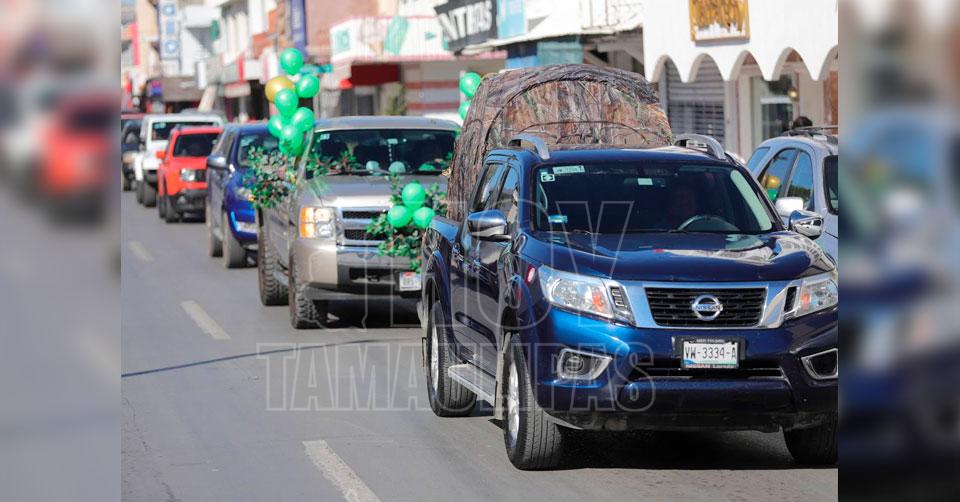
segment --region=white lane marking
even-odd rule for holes
[[[185,312],[189,315],[202,331],[216,340],[230,340],[231,338],[215,320],[207,314],[201,306],[193,300],[181,302],[181,306]]]
[[[153,257],[141,243],[137,241],[129,241],[128,246],[131,251],[136,257],[145,262],[151,262],[155,259]]]
[[[335,485],[341,492],[346,500],[352,502],[379,502],[379,498],[337,454],[325,441],[321,440],[303,441],[307,455],[325,478]]]

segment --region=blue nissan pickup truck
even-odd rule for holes
[[[836,461],[838,374],[838,277],[835,263],[813,242],[822,232],[823,218],[798,209],[785,227],[757,182],[710,137],[678,135],[676,146],[641,148],[548,146],[536,136],[523,135],[488,153],[462,222],[436,216],[422,241],[422,298],[419,311],[424,331],[424,359],[431,407],[437,416],[470,415],[477,399],[489,402],[502,423],[507,456],[518,469],[544,469],[558,464],[565,440],[574,430],[751,430],[783,433],[788,450],[799,463],[828,464]]]

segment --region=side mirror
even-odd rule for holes
[[[823,226],[823,218],[818,214],[813,212],[802,210],[795,210],[790,214],[788,229],[812,239],[816,239],[822,234]]]
[[[479,240],[499,242],[509,241],[510,237],[507,233],[508,223],[505,215],[500,210],[489,210],[471,213],[467,217],[467,228],[471,235]]]
[[[228,167],[226,159],[222,154],[215,154],[207,157],[207,167],[211,169],[218,170],[226,170]]]
[[[165,158],[166,154],[167,153],[163,150],[159,150],[161,151],[156,151],[155,154],[156,158],[162,160]]]
[[[775,202],[775,207],[778,212],[783,215],[791,215],[796,211],[801,211],[804,209],[805,203],[803,199],[799,197],[779,197]]]

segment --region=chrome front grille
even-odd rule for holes
[[[378,245],[382,240],[375,237],[366,232],[366,229],[373,219],[386,211],[386,208],[346,208],[344,209],[338,209],[339,218],[339,242],[344,245],[365,246],[369,246]]]
[[[653,320],[658,326],[677,327],[752,327],[759,323],[763,314],[767,291],[766,288],[667,288],[645,287],[646,297]],[[695,300],[702,295],[712,295],[722,304],[722,310],[716,318],[709,320],[702,319],[695,313],[692,307]]]

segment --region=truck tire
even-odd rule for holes
[[[246,265],[246,251],[233,234],[229,227],[228,213],[224,212],[221,219],[222,235],[222,251],[224,266],[229,269],[240,268]]]
[[[157,212],[159,218],[164,220],[165,216],[163,206],[164,198],[161,191],[158,187],[158,189]]]
[[[266,306],[285,305],[288,300],[288,289],[275,276],[278,266],[275,253],[272,248],[266,243],[267,239],[264,226],[260,226],[260,230],[257,243],[258,251],[257,267],[258,269],[258,286],[261,303]]]
[[[157,189],[146,182],[142,182],[141,184],[143,187],[143,203],[145,207],[153,207],[157,202]]]
[[[504,356],[503,374],[498,386],[503,394],[505,417],[503,421],[504,439],[508,457],[513,465],[519,469],[527,470],[548,469],[556,466],[560,461],[563,445],[563,432],[559,426],[549,420],[545,411],[537,405],[530,379],[529,372],[518,336],[512,335]]]
[[[821,465],[826,465],[835,463],[837,459],[837,422],[835,420],[825,424],[811,428],[799,429],[784,431],[784,436],[787,447],[794,459],[802,464]]]
[[[207,252],[209,257],[220,257],[222,253],[222,242],[220,238],[216,236],[213,227],[212,210],[208,204],[205,208],[205,224],[207,232]]]
[[[141,181],[135,181],[135,196],[137,204],[143,204],[143,187],[144,183]]]
[[[428,385],[428,394],[430,406],[436,415],[442,417],[463,417],[471,414],[476,402],[476,395],[448,376],[449,367],[459,363],[445,335],[447,328],[439,302],[434,302],[427,316],[429,322],[427,329],[426,373]]]
[[[292,253],[288,262],[288,297],[291,325],[296,329],[320,328],[325,323],[327,315],[327,302],[308,299],[305,295],[306,285],[299,283],[296,277],[296,269]]]

